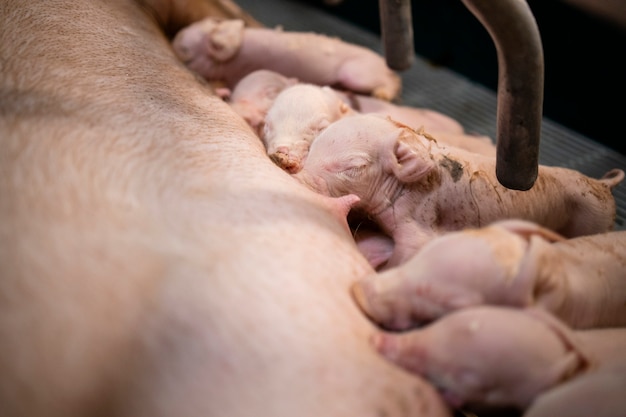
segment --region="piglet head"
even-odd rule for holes
[[[589,362],[569,340],[573,338],[570,330],[539,310],[484,306],[479,306],[453,312],[421,329],[403,333],[379,333],[373,339],[376,349],[389,360],[410,371],[426,378],[437,387],[452,406],[475,405],[491,407],[508,407],[524,409],[541,393],[585,370]]]
[[[173,48],[179,58],[185,63],[190,64],[193,60],[207,57],[215,61],[222,62],[231,59],[239,50],[243,39],[244,23],[241,19],[224,20],[213,18],[207,18],[191,25],[178,32],[173,41]]]
[[[211,23],[207,26],[209,30],[206,31],[207,35],[207,52],[211,58],[219,62],[223,62],[232,58],[239,50],[243,40],[244,24],[243,20],[237,19],[219,20],[215,23]]]
[[[414,130],[383,116],[371,114],[358,114],[343,118],[331,124],[318,136],[311,146],[300,177],[309,185],[318,186],[323,185],[324,190],[316,190],[334,196],[354,194],[359,196],[366,211],[391,205],[403,184],[419,181],[436,167],[429,154],[429,141]]]
[[[297,83],[298,79],[286,77],[279,73],[274,71],[264,69],[260,69],[252,72],[241,79],[234,88],[229,98],[229,102],[234,110],[247,121],[250,126],[254,129],[259,136],[262,136],[265,116],[277,96],[286,88]]]
[[[347,113],[350,109],[330,87],[322,87],[310,84],[297,84],[284,89],[275,99],[268,111],[265,120],[262,137],[270,158],[282,168],[291,173],[299,172],[303,162],[309,150],[310,145],[324,129]]]

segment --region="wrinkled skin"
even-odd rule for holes
[[[373,274],[354,285],[355,299],[370,318],[387,328],[404,329],[433,320],[457,309],[484,304],[518,307],[539,306],[551,312],[573,328],[626,327],[626,232],[622,231],[565,239],[542,227],[525,221],[504,220],[483,228],[448,233],[429,242],[416,254],[405,263],[380,274]],[[376,256],[363,251],[378,263]]]
[[[270,107],[265,118],[262,139],[270,158],[280,167],[290,173],[297,173],[302,168],[302,164],[308,152],[310,145],[321,132],[332,123],[342,118],[354,114],[353,110],[343,102],[333,89],[310,84],[299,83],[295,85],[289,86],[279,93]]]
[[[387,67],[384,57],[369,49],[345,42],[339,39],[315,33],[290,32],[277,29],[246,27],[242,21],[232,20],[222,21],[207,19],[189,26],[178,33],[173,42],[174,49],[178,56],[191,69],[207,79],[222,80],[229,88],[233,88],[239,80],[251,72],[260,69],[269,69],[290,77],[296,77],[302,82],[343,88],[389,101],[398,97],[401,90],[401,79],[396,73]]]
[[[117,416],[340,417],[344,416],[437,417],[451,414],[431,385],[383,360],[367,341],[375,329],[350,298],[349,286],[373,270],[357,250],[344,219],[356,198],[330,199],[309,190],[273,164],[249,126],[175,57],[161,22],[172,32],[213,10],[206,1],[6,0],[0,3],[0,144],[0,415],[4,417]]]
[[[537,181],[529,191],[510,190],[499,184],[495,175],[495,158],[439,144],[433,136],[420,132],[387,118],[370,114],[342,118],[324,130],[312,144],[302,170],[295,177],[318,192],[330,196],[354,194],[362,198],[357,208],[379,226],[382,232],[393,239],[394,249],[385,267],[399,266],[420,250],[427,242],[440,234],[469,227],[480,227],[500,219],[517,218],[534,222],[568,238],[613,230],[616,209],[612,189],[624,179],[624,171],[617,169],[610,171],[601,179],[590,178],[577,171],[560,167],[540,166]]]
[[[578,345],[572,331],[539,309],[528,310],[488,306],[481,306],[453,312],[423,328],[404,333],[381,333],[372,339],[378,351],[391,361],[412,372],[426,377],[438,387],[449,403],[457,407],[509,407],[523,410],[540,394],[586,370],[591,364]]]

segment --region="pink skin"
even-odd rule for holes
[[[393,239],[395,247],[386,267],[398,266],[415,254],[426,242],[443,233],[470,227],[479,227],[500,219],[515,218],[532,221],[568,237],[573,237],[609,231],[613,228],[616,209],[612,189],[624,179],[624,171],[617,169],[610,171],[601,179],[593,179],[574,170],[558,167],[540,166],[536,185],[528,191],[509,190],[500,185],[495,176],[495,158],[439,144],[433,138],[387,118],[371,114],[357,115],[339,120],[324,130],[312,144],[302,171],[296,175],[298,179],[318,192],[332,196],[354,194],[362,198],[358,209],[379,226],[383,232]]]
[[[356,94],[340,92],[345,102],[358,112],[366,114],[372,113],[389,117],[396,121],[418,130],[422,129],[437,138],[437,141],[450,146],[455,146],[473,152],[496,157],[496,148],[494,143],[489,137],[481,135],[472,135],[465,133],[461,124],[449,116],[430,109],[399,105],[372,97]]]
[[[268,111],[275,99],[284,89],[297,83],[297,79],[285,77],[276,72],[262,69],[250,73],[240,80],[233,89],[228,99],[229,103],[235,112],[244,118],[244,119],[261,138],[265,117]]]
[[[244,28],[243,21],[217,21],[213,19],[207,19],[196,23],[180,31],[173,40],[173,46],[180,59],[191,69],[207,79],[222,80],[231,88],[242,78],[250,72],[260,69],[269,69],[280,73],[288,77],[298,77],[302,82],[341,87],[348,90],[374,96],[386,100],[391,100],[399,96],[401,88],[400,76],[387,67],[384,57],[367,48],[317,33],[290,32],[276,29],[262,28]]]
[[[490,156],[496,156],[496,148],[494,142],[487,136],[466,134],[461,124],[447,115],[429,109],[398,105],[372,97],[356,94],[340,92],[345,102],[360,113],[369,114],[376,114],[389,117],[396,121],[418,130],[422,129],[438,138],[437,140],[450,146],[455,146],[470,151]]]
[[[463,128],[457,121],[441,113],[428,109],[397,105],[374,97],[334,90],[341,97],[343,101],[355,111],[362,113],[373,113],[389,116],[400,122],[416,128],[422,128],[428,132],[435,134],[440,141],[447,144],[487,155],[495,156],[496,149],[492,140],[485,136],[468,135],[464,133]],[[263,121],[276,96],[284,89],[297,83],[297,79],[286,77],[274,71],[264,69],[251,72],[239,81],[233,89],[228,100],[231,106],[238,114],[244,118],[261,138]]]
[[[580,417],[614,417],[622,414],[626,406],[624,395],[626,384],[626,328],[605,329],[577,332],[576,336],[582,349],[593,356],[598,365],[593,369],[540,395],[524,414],[524,417],[552,417],[557,416]]]
[[[373,271],[357,249],[345,218],[356,197],[328,198],[303,186],[269,160],[262,144],[246,123],[174,55],[162,21],[171,31],[215,5],[230,5],[226,0],[189,0],[41,1],[3,0],[0,7],[0,51],[2,71],[0,78],[0,370],[0,416],[5,417],[125,416],[328,417],[450,417],[451,413],[430,383],[389,363],[372,349],[368,339],[376,327],[361,313],[348,293],[351,283]]]
[[[360,94],[349,93],[342,91],[338,91],[344,101],[354,109],[361,113],[374,113],[392,117],[395,120],[413,127],[418,128],[423,126],[426,131],[442,131],[451,133],[462,134],[464,130],[461,124],[450,117],[438,112],[432,110],[407,106],[398,105],[381,99]]]
[[[344,117],[355,114],[330,87],[321,87],[311,84],[301,83],[287,87],[279,93],[266,114],[262,138],[269,156],[276,164],[288,172],[295,173],[299,171],[308,152],[310,145],[319,134],[332,123]]]
[[[378,333],[373,338],[373,343],[378,352],[394,363],[429,380],[439,389],[450,404],[455,407],[512,407],[523,410],[540,394],[565,381],[569,380],[592,365],[589,359],[578,345],[573,331],[540,309],[518,309],[488,306],[481,306],[456,311],[423,328],[403,333]]]
[[[539,306],[553,313],[570,326],[577,329],[603,327],[626,326],[626,283],[623,270],[626,260],[626,232],[615,232],[565,239],[551,231],[529,222],[518,220],[504,220],[480,229],[469,229],[449,233],[432,240],[404,264],[361,280],[353,286],[353,293],[362,310],[374,321],[389,329],[405,329],[420,323],[429,322],[457,309],[484,304],[524,307]],[[373,258],[375,241],[365,254],[380,263],[380,256]]]

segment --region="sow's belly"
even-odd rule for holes
[[[206,258],[191,267],[189,262],[174,271],[177,277],[162,289],[152,320],[158,329],[156,341],[146,347],[143,382],[151,393],[150,400],[137,404],[143,415],[158,416],[187,415],[219,416],[308,417],[398,417],[403,416],[438,417],[452,415],[431,385],[383,360],[370,346],[369,339],[375,328],[358,309],[349,294],[349,285],[372,269],[359,253],[340,215],[331,215],[337,208],[320,196],[305,190],[286,175],[274,175],[271,168],[267,177],[261,174],[228,188],[218,199],[214,194],[202,229],[211,231],[206,237]],[[241,201],[238,205],[226,204],[232,200]]]

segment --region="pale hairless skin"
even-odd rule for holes
[[[284,89],[297,83],[298,79],[291,77],[286,77],[274,71],[264,69],[260,69],[252,72],[245,76],[235,85],[226,98],[232,109],[243,118],[253,129],[258,136],[262,137],[265,118],[269,109],[276,98]]]
[[[626,382],[626,327],[583,331],[575,332],[580,349],[593,359],[596,365],[593,369],[540,395],[525,413],[523,417],[552,417],[557,416],[580,417],[613,417],[622,415],[626,406],[626,399],[624,395]]]
[[[402,264],[421,249],[428,241],[441,234],[469,227],[480,227],[500,219],[517,218],[531,221],[569,237],[575,237],[613,230],[616,210],[612,189],[624,179],[624,171],[617,169],[611,170],[601,179],[590,178],[575,170],[560,167],[540,166],[537,180],[533,188],[527,191],[510,190],[500,185],[495,176],[496,158],[437,143],[435,137],[379,115],[363,114],[341,119],[327,127],[313,142],[301,171],[293,176],[322,194],[336,197],[353,193],[361,198],[356,208],[379,227],[381,231],[393,240],[393,247],[384,266],[388,268]]]
[[[399,97],[401,90],[401,78],[387,66],[384,57],[370,49],[318,33],[293,32],[268,28],[246,27],[241,19],[221,20],[209,18],[186,27],[177,34],[173,42],[174,49],[181,60],[192,70],[207,79],[222,81],[229,88],[234,87],[238,81],[251,72],[260,69],[269,69],[290,77],[296,77],[302,82],[343,88],[390,101]]]
[[[367,277],[353,286],[354,297],[366,314],[376,322],[388,329],[404,329],[436,319],[455,310],[483,304],[523,307],[538,306],[551,312],[572,328],[581,329],[607,327],[626,327],[626,230],[565,239],[551,231],[532,223],[518,220],[503,220],[479,229],[467,229],[446,234],[429,242],[416,254],[401,266]]]
[[[279,93],[268,110],[264,120],[264,126],[261,137],[270,158],[280,167],[290,173],[296,173],[300,170],[308,152],[310,145],[321,132],[332,123],[342,118],[354,114],[354,110],[349,107],[332,88],[303,83],[299,83],[288,87]]]
[[[401,333],[380,332],[371,339],[375,348],[390,361],[416,374],[424,376],[437,386],[451,405],[471,410],[487,410],[513,408],[522,412],[529,410],[523,417],[588,416],[615,417],[617,411],[623,412],[626,360],[626,327],[597,330],[574,330],[540,308],[523,309],[493,306],[478,306],[455,311],[424,327]]]
[[[416,128],[421,128],[436,135],[444,143],[495,157],[495,144],[488,137],[465,134],[462,126],[456,121],[448,116],[432,110],[398,105],[373,97],[332,89],[340,100],[330,94],[327,86],[318,86],[307,83],[298,83],[297,79],[286,77],[274,71],[264,69],[251,72],[239,81],[232,90],[227,99],[232,108],[246,120],[264,142],[268,153],[280,167],[291,173],[299,172],[311,142],[330,123],[344,116],[359,113],[373,113],[389,116],[400,122]],[[269,131],[263,131],[266,123],[270,125]],[[348,112],[346,106],[353,110]]]
[[[373,270],[355,246],[344,217],[356,198],[327,199],[301,185],[269,160],[261,143],[244,121],[178,60],[157,21],[173,29],[211,12],[210,4],[198,1],[64,0],[27,1],[5,0],[0,5],[0,145],[0,416],[223,416],[236,417],[451,416],[451,411],[429,383],[393,365],[372,349],[368,339],[376,330],[350,297],[349,286]]]
[[[577,345],[572,331],[540,309],[522,309],[488,306],[479,306],[453,312],[422,328],[402,333],[378,333],[371,341],[379,352],[393,362],[416,374],[422,375],[438,387],[448,402],[453,406],[472,409],[476,407],[510,407],[523,410],[541,393],[579,374],[591,366],[590,360]]]

